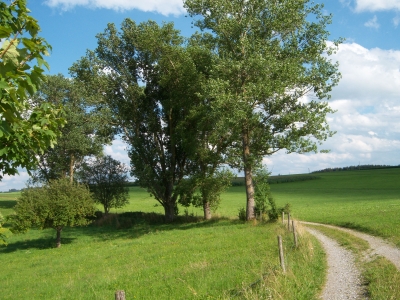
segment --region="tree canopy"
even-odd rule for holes
[[[102,156],[92,160],[87,161],[80,167],[80,180],[88,185],[95,201],[96,202],[103,205],[105,214],[108,214],[111,208],[120,208],[129,203],[129,188],[127,187],[128,179],[127,173],[128,169],[125,165],[114,159],[110,156]]]
[[[112,126],[109,126],[107,115],[93,107],[90,97],[85,94],[85,90],[76,80],[60,75],[46,76],[46,80],[31,100],[39,105],[43,103],[49,103],[63,106],[67,123],[65,126],[59,128],[62,134],[58,139],[57,144],[53,147],[49,147],[38,155],[38,163],[33,179],[43,182],[48,182],[51,180],[69,177],[71,182],[74,178],[74,174],[88,156],[95,156],[101,154],[103,149],[103,145],[109,143],[113,136]]]
[[[60,128],[65,122],[62,116],[61,107],[42,102],[41,105],[32,105],[30,98],[37,90],[44,80],[43,67],[49,67],[44,57],[52,47],[42,38],[38,36],[40,29],[37,21],[29,15],[25,0],[16,0],[8,4],[0,1],[0,135],[0,181],[5,174],[12,175],[18,173],[18,167],[26,168],[28,172],[34,168],[37,162],[35,155],[40,153],[49,147],[53,147],[60,133]],[[38,63],[31,67],[30,63]]]
[[[320,100],[329,98],[329,91],[337,84],[340,77],[336,64],[329,61],[329,56],[336,48],[340,41],[328,42],[329,33],[326,28],[331,21],[331,16],[323,14],[322,5],[310,3],[306,0],[266,1],[262,0],[236,1],[222,0],[186,0],[185,5],[190,15],[196,18],[194,24],[204,31],[203,35],[216,57],[204,90],[204,97],[211,99],[210,105],[216,110],[229,109],[216,128],[220,128],[237,138],[228,155],[231,165],[244,170],[245,175],[247,199],[247,219],[254,219],[254,189],[252,179],[253,172],[264,156],[272,154],[282,149],[292,152],[304,153],[317,150],[317,145],[333,134],[326,121],[326,116],[333,111],[326,102]]]
[[[104,33],[98,35],[98,47],[71,68],[77,78],[86,82],[88,86],[97,87],[92,90],[109,108],[120,129],[122,137],[129,146],[128,152],[131,162],[131,175],[137,178],[140,185],[146,188],[164,208],[166,219],[171,222],[176,214],[177,202],[182,191],[184,178],[190,175],[194,167],[193,159],[197,148],[198,132],[196,115],[192,115],[193,109],[199,106],[201,100],[197,95],[205,75],[201,68],[208,67],[203,61],[209,59],[199,48],[189,47],[171,22],[160,26],[152,21],[137,24],[128,18],[122,24],[120,33],[113,24],[109,24]]]
[[[86,225],[90,223],[89,217],[94,215],[95,208],[93,199],[89,190],[85,185],[77,183],[70,183],[68,179],[60,179],[58,180],[53,180],[41,187],[29,187],[22,192],[14,208],[15,214],[10,216],[13,232],[26,232],[29,228],[36,227],[40,229],[51,228],[55,229],[57,233],[56,244],[57,248],[61,246],[61,232],[64,227],[70,227]]]

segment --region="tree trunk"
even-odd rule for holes
[[[174,221],[175,215],[175,203],[166,202],[164,205],[165,215],[166,222],[170,223]]]
[[[73,183],[74,169],[74,161],[75,159],[73,154],[71,154],[70,163],[70,181],[71,185]]]
[[[206,220],[210,220],[212,215],[211,216],[211,211],[210,202],[206,201],[204,202],[203,202],[204,218]]]
[[[249,137],[248,132],[244,131],[242,135],[243,151],[243,158],[245,178],[246,195],[247,199],[246,214],[246,219],[251,220],[255,218],[255,214],[254,210],[255,206],[254,191],[254,187],[252,177],[252,165],[250,161],[249,162],[250,156]]]
[[[62,229],[61,227],[57,227],[56,230],[57,233],[56,238],[56,248],[60,248],[61,246],[61,233]]]

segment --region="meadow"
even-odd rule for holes
[[[8,246],[0,248],[0,269],[0,299],[111,299],[116,289],[125,289],[128,299],[265,299],[269,297],[280,299],[316,299],[323,283],[325,265],[323,252],[315,239],[302,232],[299,247],[295,250],[291,235],[281,223],[255,222],[244,223],[237,219],[238,210],[246,204],[244,186],[234,186],[222,195],[221,205],[212,221],[201,221],[202,209],[180,207],[180,218],[175,224],[164,224],[156,213],[162,213],[163,209],[146,191],[137,187],[130,187],[130,205],[112,212],[119,215],[120,219],[80,228],[67,228],[63,230],[61,249],[54,249],[55,230],[32,230],[25,234],[10,237]],[[400,245],[399,219],[400,213],[400,168],[317,173],[317,179],[271,184],[271,191],[279,207],[290,203],[293,216],[298,219],[347,226],[384,237]],[[19,193],[0,193],[0,211],[4,216],[11,213]],[[287,269],[286,275],[280,271],[276,238],[278,234],[283,236]]]

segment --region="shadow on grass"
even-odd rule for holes
[[[340,222],[342,223],[338,223],[338,227],[339,226],[351,229],[357,230],[357,231],[366,233],[374,235],[379,235],[379,233],[371,228],[362,226],[358,224],[351,222]]]
[[[98,214],[97,219],[93,220],[93,223],[86,227],[80,227],[64,228],[62,233],[61,240],[62,245],[74,243],[74,239],[79,243],[90,243],[90,241],[107,241],[119,239],[136,239],[149,234],[158,234],[164,231],[179,230],[189,230],[199,228],[207,228],[233,226],[244,224],[242,221],[221,217],[205,221],[201,217],[187,216],[178,216],[173,223],[166,223],[163,214],[136,212],[128,212],[120,214],[110,214],[106,216]],[[39,249],[47,249],[55,247],[55,235],[46,234],[46,237],[41,237],[36,239],[10,242],[7,247],[0,248],[0,253],[8,253],[20,250]]]
[[[0,209],[11,209],[16,205],[17,201],[13,200],[0,200]]]
[[[17,251],[29,250],[33,249],[40,250],[55,248],[56,242],[55,236],[51,237],[50,236],[45,238],[31,239],[33,240],[27,239],[22,241],[18,241],[13,243],[8,244],[8,246],[4,247],[0,247],[0,254],[5,253],[9,253]],[[67,244],[71,244],[75,238],[65,237],[66,238],[61,237],[61,241],[62,245]]]
[[[178,216],[173,223],[166,223],[163,215],[154,213],[132,212],[127,212],[120,214],[110,214],[107,216],[101,216],[90,225],[86,227],[66,228],[65,235],[68,231],[68,236],[88,236],[96,240],[104,241],[123,238],[124,239],[134,239],[149,234],[159,233],[164,231],[179,230],[189,230],[197,228],[208,228],[226,226],[233,226],[244,223],[238,220],[232,220],[228,218],[215,218],[205,221],[200,217],[186,216]]]

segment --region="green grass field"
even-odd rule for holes
[[[187,208],[188,218],[182,217],[179,222],[167,225],[145,218],[126,223],[121,219],[121,226],[92,226],[81,228],[68,228],[63,231],[61,249],[54,249],[55,230],[31,230],[27,234],[11,236],[8,247],[0,247],[0,299],[111,299],[117,289],[125,289],[128,299],[266,299],[315,299],[323,283],[324,255],[316,240],[303,232],[299,249],[293,249],[292,237],[280,223],[242,223],[237,220],[238,209],[245,206],[245,192],[243,186],[234,186],[223,194],[221,206],[215,214],[218,218],[208,222],[196,221],[192,216],[203,216],[200,208]],[[316,174],[321,178],[305,181],[271,184],[271,190],[279,207],[290,202],[293,216],[298,219],[347,226],[385,237],[400,245],[400,183],[400,169],[379,169],[375,170],[348,171]],[[133,186],[130,191],[130,205],[113,212],[163,212],[163,208],[142,189]],[[5,216],[12,213],[18,193],[0,193],[0,212]],[[283,234],[288,272],[284,276],[279,267],[276,237]],[[185,215],[185,209],[181,206],[180,214]]]
[[[251,222],[243,223],[234,218],[220,218],[205,222],[189,217],[186,223],[184,217],[174,224],[165,224],[158,222],[160,218],[153,214],[145,214],[146,218],[137,218],[127,225],[121,214],[119,221],[120,227],[105,225],[101,227],[93,225],[81,228],[65,228],[62,234],[62,247],[58,249],[54,248],[55,231],[51,229],[41,231],[33,229],[26,234],[12,236],[7,247],[0,248],[1,281],[0,299],[86,299],[111,299],[117,289],[125,290],[128,299],[261,299],[282,297],[286,299],[315,299],[323,283],[324,263],[324,254],[317,242],[305,234],[301,236],[299,249],[294,248],[292,236],[281,224]],[[147,193],[140,189],[134,187],[131,192],[132,202],[124,211],[161,211],[159,206],[154,207],[155,201],[149,198]],[[18,194],[1,194],[0,203],[0,211],[5,215],[12,213],[12,207]],[[278,234],[283,236],[287,274],[283,274],[279,265],[277,239]],[[238,203],[240,193],[229,192],[237,196]]]
[[[386,238],[400,247],[400,168],[393,168],[389,169],[383,169],[318,173],[320,179],[307,181],[271,185],[271,190],[278,204],[290,203],[295,217],[302,220],[333,224],[352,228]]]

